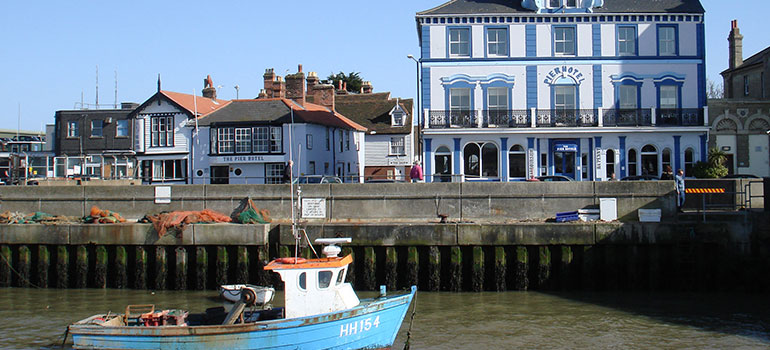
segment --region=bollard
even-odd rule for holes
[[[507,290],[507,273],[506,254],[505,247],[501,246],[495,246],[495,265],[494,269],[495,281],[495,290],[499,292]]]
[[[159,290],[163,290],[167,289],[167,279],[168,271],[167,258],[167,254],[166,250],[164,246],[156,246],[155,251],[155,268],[154,289]]]
[[[572,247],[568,246],[560,246],[561,255],[559,268],[559,282],[561,290],[566,290],[572,288],[574,285],[574,270],[573,261],[574,257],[573,254]]]
[[[472,261],[473,265],[472,268],[471,285],[472,291],[476,292],[480,292],[484,290],[484,281],[485,277],[484,262],[484,254],[483,250],[481,246],[474,246],[472,250]]]
[[[128,260],[127,252],[125,246],[116,246],[115,249],[114,279],[114,287],[119,289],[128,288],[127,264]]]
[[[397,290],[397,270],[398,264],[397,253],[395,247],[385,247],[385,284],[388,290]]]
[[[411,246],[407,248],[407,257],[405,277],[405,282],[407,287],[414,286],[418,285],[419,281],[419,257],[418,248]]]
[[[450,270],[449,291],[456,292],[462,291],[462,280],[463,279],[462,272],[462,253],[459,247],[453,245],[450,249]]]
[[[440,249],[436,246],[430,246],[428,254],[428,268],[427,274],[428,278],[427,283],[427,287],[428,291],[440,291],[441,257]]]
[[[187,252],[185,248],[180,246],[175,249],[175,277],[174,286],[175,290],[187,290],[187,281],[188,263],[188,259]]]
[[[598,265],[597,260],[598,253],[597,252],[598,246],[584,246],[582,250],[581,285],[584,290],[597,290],[597,278],[596,274]]]
[[[61,289],[68,288],[69,284],[69,254],[67,246],[61,245],[57,247],[56,280],[56,287]]]
[[[148,284],[147,283],[147,262],[148,260],[147,253],[144,247],[140,246],[136,246],[135,251],[134,289],[146,289]]]
[[[49,284],[50,255],[50,253],[47,246],[43,245],[38,246],[37,275],[37,286],[41,288],[48,288]]]
[[[529,289],[529,279],[528,275],[529,265],[529,254],[526,246],[517,246],[516,250],[514,268],[514,290],[525,291]]]
[[[195,256],[196,255],[195,269],[196,273],[196,279],[195,290],[205,290],[207,287],[208,258],[209,257],[205,248],[200,246],[196,248]]]
[[[30,278],[31,258],[31,254],[30,249],[25,245],[19,246],[19,254],[17,268],[18,275],[19,280],[17,285],[21,287],[30,287],[31,283]]]
[[[342,256],[352,255],[351,256],[355,259],[353,259],[354,263],[353,263],[349,265],[346,277],[346,282],[352,284],[350,285],[356,286],[355,281],[356,283],[355,268],[355,261],[356,262],[353,249],[347,246],[342,248]]]
[[[228,269],[228,264],[229,260],[228,253],[226,247],[222,246],[218,246],[217,249],[216,263],[215,276],[215,280],[218,285],[224,285],[228,284],[228,275],[227,277]]]
[[[266,286],[270,284],[270,271],[264,270],[264,266],[269,262],[269,255],[267,246],[258,246],[257,249],[256,272],[256,276],[257,284],[262,286]]]
[[[551,285],[551,259],[552,255],[549,246],[538,246],[538,257],[537,280],[537,287],[542,290],[545,289],[550,289]]]
[[[12,263],[12,252],[10,247],[6,245],[2,245],[0,248],[0,259],[2,259],[2,262],[0,262],[0,286],[5,287],[11,287],[12,279],[11,269]]]
[[[363,272],[362,281],[364,290],[374,290],[377,288],[376,271],[376,255],[373,247],[365,247],[364,250],[363,269],[362,274]]]
[[[75,288],[88,288],[88,250],[86,246],[81,245],[77,247],[76,253],[75,272]]]
[[[247,247],[243,246],[238,246],[236,250],[236,264],[235,279],[235,283],[244,284],[249,282],[249,265],[248,252]]]

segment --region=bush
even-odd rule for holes
[[[708,162],[698,162],[694,164],[693,170],[695,178],[720,178],[726,176],[728,173],[728,169],[724,165],[720,164],[716,164]]]

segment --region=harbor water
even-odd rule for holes
[[[640,349],[647,348],[670,349],[749,349],[770,348],[770,299],[764,295],[735,293],[643,293],[619,292],[583,293],[572,292],[556,293],[531,292],[439,293],[418,292],[410,339],[411,349]],[[54,349],[61,344],[67,324],[97,313],[108,312],[122,312],[127,304],[154,304],[161,308],[179,308],[194,311],[224,305],[214,291],[198,291],[76,290],[1,288],[0,296],[0,349]],[[410,323],[408,314],[393,349],[402,349]],[[362,297],[375,295],[365,292]],[[280,292],[275,300],[282,300]]]

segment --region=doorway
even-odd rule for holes
[[[574,141],[559,141],[554,143],[553,154],[554,175],[559,175],[568,177],[572,179],[576,178],[577,143]]]
[[[210,169],[211,179],[210,184],[229,184],[229,166],[211,166]]]

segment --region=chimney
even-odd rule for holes
[[[205,98],[216,99],[217,95],[217,94],[216,88],[213,87],[213,82],[209,74],[205,80],[204,81],[204,88],[202,91],[202,96]]]
[[[276,80],[273,84],[272,91],[272,98],[285,98],[286,85],[281,76],[276,76]]]
[[[743,37],[740,33],[740,31],[737,24],[737,20],[733,20],[731,23],[731,29],[730,33],[728,37],[729,47],[729,68],[733,69],[742,65],[743,61],[742,52],[742,41]]]
[[[266,92],[265,97],[266,98],[272,98],[273,87],[276,76],[273,68],[270,68],[265,70],[265,74],[263,75],[264,81],[264,91]]]
[[[293,100],[299,104],[304,105],[306,99],[304,82],[305,76],[302,70],[302,66],[301,63],[298,67],[298,71],[296,74],[286,75],[286,97]]]
[[[265,89],[261,89],[257,98],[258,99],[263,99],[267,98],[267,94]]]
[[[333,85],[329,84],[317,84],[312,91],[313,99],[313,103],[326,107],[333,111],[335,110],[335,89]]]
[[[308,95],[312,95],[315,87],[319,83],[319,79],[316,72],[309,72],[307,77],[306,80],[307,86],[306,90]]]
[[[373,91],[373,87],[371,82],[369,81],[365,81],[362,86],[362,93],[367,94],[371,94]]]

